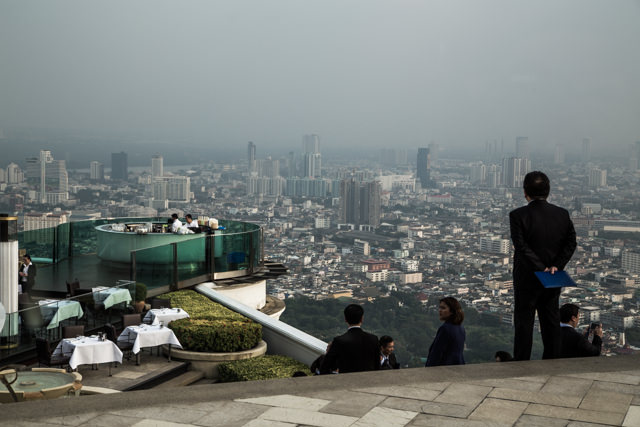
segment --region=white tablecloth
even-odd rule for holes
[[[190,317],[187,312],[180,308],[165,308],[163,309],[153,309],[148,311],[143,320],[146,323],[150,323],[153,325],[159,325],[161,321],[165,326],[173,320],[181,319]]]
[[[125,303],[129,303],[132,299],[131,295],[128,289],[124,288],[109,288],[100,287],[96,288],[93,288],[93,297],[95,302],[104,304],[105,309],[109,308],[114,305],[124,302]]]
[[[82,338],[62,339],[52,354],[57,355],[65,355],[72,354],[70,359],[69,364],[72,369],[76,369],[78,365],[89,364],[95,364],[113,362],[117,362],[122,363],[122,358],[123,354],[114,342],[108,340],[102,341],[95,337],[80,337]]]
[[[177,347],[182,348],[180,343],[171,329],[165,327],[150,325],[142,325],[140,326],[129,326],[122,332],[118,338],[118,342],[132,342],[133,344],[132,352],[135,354],[139,353],[141,348],[146,347],[153,347],[165,344],[173,345]]]
[[[66,319],[73,317],[81,318],[84,314],[84,313],[79,302],[71,300],[52,300],[48,299],[39,301],[40,309],[45,320],[51,319],[46,329],[50,329],[58,327],[60,322]]]

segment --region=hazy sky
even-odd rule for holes
[[[483,144],[486,139],[504,139],[509,149],[518,135],[529,136],[531,143],[576,143],[588,135],[597,144],[624,146],[640,138],[640,2],[588,0],[483,1],[269,0],[243,1],[60,1],[0,0],[0,129],[18,126],[121,131],[148,131],[199,138],[227,146],[253,140],[259,147],[288,145],[298,148],[303,133],[319,133],[323,146],[414,147],[434,141],[442,145]]]

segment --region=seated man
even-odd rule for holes
[[[595,356],[600,356],[603,334],[601,325],[597,325],[593,330],[593,341],[591,344],[587,339],[589,332],[582,334],[575,330],[579,322],[579,307],[573,304],[565,304],[560,308],[561,344],[560,358],[584,357]]]
[[[392,337],[386,335],[381,337],[379,341],[380,345],[380,370],[393,369],[399,369],[400,366],[396,359],[394,352],[394,341]]]
[[[200,227],[199,227],[197,222],[193,220],[193,219],[191,214],[188,214],[185,216],[186,222],[185,226],[190,229],[196,233],[200,232]]]
[[[361,329],[364,311],[360,305],[354,304],[349,304],[344,311],[344,318],[349,327],[346,333],[333,339],[332,343],[325,356],[320,369],[321,374],[327,374],[337,371],[341,374],[345,373],[378,370],[380,369],[380,352],[378,338],[374,335],[366,332]]]

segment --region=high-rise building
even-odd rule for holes
[[[591,159],[591,139],[589,138],[584,138],[582,142],[582,161],[586,163],[590,161]]]
[[[564,148],[561,144],[557,144],[555,147],[554,160],[554,164],[559,165],[564,164],[565,160],[565,155]]]
[[[101,162],[95,161],[91,161],[90,164],[90,178],[91,180],[102,181],[104,180],[104,166]]]
[[[506,187],[517,188],[522,186],[524,176],[530,171],[530,161],[525,158],[516,158],[512,157],[503,159],[503,165],[502,169],[503,183]]]
[[[310,178],[318,178],[322,176],[321,169],[321,155],[319,149],[319,136],[314,134],[303,135],[303,160],[302,169],[303,177]]]
[[[640,141],[636,141],[635,144],[631,145],[630,152],[628,168],[633,171],[640,169]]]
[[[170,176],[154,177],[152,184],[152,198],[155,200],[168,200],[172,202],[188,202],[191,200],[190,181],[190,177],[182,176]]]
[[[640,273],[640,252],[636,251],[624,250],[622,253],[621,262],[621,268],[632,273]]]
[[[56,204],[68,199],[68,175],[66,169],[66,165],[64,160],[54,160],[51,151],[41,150],[39,157],[26,159],[26,169],[25,176],[28,183],[33,185],[38,188],[39,195],[38,199],[40,203],[47,204]]]
[[[349,223],[357,225],[367,224],[375,227],[379,225],[380,220],[381,202],[381,190],[380,183],[376,181],[362,182],[352,178],[341,181],[341,221],[344,223]]]
[[[516,140],[516,156],[517,158],[526,159],[530,159],[529,144],[528,137],[517,137]]]
[[[256,145],[251,141],[249,141],[248,144],[247,152],[248,170],[251,171],[255,170],[256,150]]]
[[[488,237],[480,237],[480,249],[482,252],[491,253],[508,254],[510,246],[510,241],[497,236],[492,236]]]
[[[155,154],[152,158],[152,177],[160,177],[164,175],[163,166],[163,158],[160,154]]]
[[[602,169],[596,168],[590,169],[588,180],[588,186],[595,189],[599,188],[606,187],[607,183],[607,171]]]
[[[433,142],[428,145],[430,157],[430,161],[432,165],[433,164],[438,161],[439,145],[436,143],[434,143]]]
[[[417,163],[416,176],[420,183],[423,188],[427,188],[432,187],[430,176],[430,153],[429,148],[418,148],[417,159]]]
[[[265,158],[267,159],[260,159],[255,162],[258,176],[263,177],[274,178],[280,176],[280,164],[279,160],[275,159],[275,160],[270,157]]]
[[[308,134],[303,136],[303,153],[320,153],[319,146],[319,136],[315,134]]]
[[[126,181],[128,178],[128,162],[127,153],[123,152],[118,153],[112,153],[111,162],[111,180],[119,180]]]
[[[7,176],[6,180],[8,184],[18,184],[24,182],[24,173],[16,163],[10,163],[7,167],[6,172],[6,176]]]
[[[487,167],[482,163],[471,166],[470,173],[470,180],[472,184],[483,184],[486,182],[487,174]]]

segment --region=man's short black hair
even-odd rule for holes
[[[394,341],[392,337],[387,335],[385,335],[380,337],[379,342],[380,347],[384,348],[386,346]]]
[[[31,260],[31,256],[28,254],[26,254],[22,257],[25,258],[27,258],[30,262]]]
[[[506,362],[511,361],[514,359],[513,358],[509,352],[503,351],[497,351],[495,354],[494,358],[499,358],[500,360],[500,362]]]
[[[193,219],[191,214],[186,214],[185,218]]]
[[[174,214],[171,215],[171,218],[174,219],[178,219],[178,215],[174,213]]]
[[[525,192],[530,198],[535,199],[545,199],[548,197],[550,190],[550,183],[549,179],[545,173],[538,171],[533,171],[526,174],[523,183],[523,187]]]
[[[345,308],[344,313],[345,321],[350,325],[356,325],[361,323],[364,313],[364,309],[360,305],[356,304],[350,304]]]
[[[573,316],[578,317],[579,308],[576,304],[567,303],[560,307],[560,321],[563,323],[567,323],[571,320]]]

